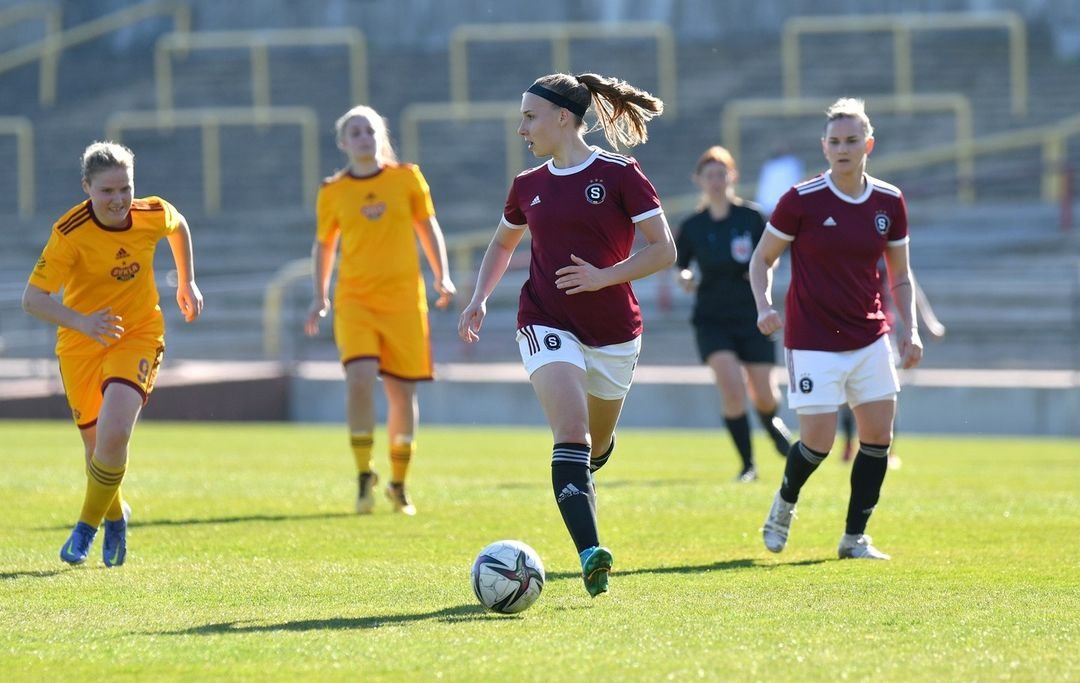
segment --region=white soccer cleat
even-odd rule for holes
[[[361,473],[358,476],[358,494],[356,502],[356,514],[371,514],[375,505],[374,489],[378,482],[378,476],[374,471]]]
[[[840,559],[858,559],[891,560],[891,556],[880,551],[873,546],[871,537],[865,534],[855,535],[850,535],[843,535],[838,548],[838,555]]]
[[[796,516],[796,504],[785,501],[777,491],[768,516],[762,529],[764,543],[767,549],[774,553],[779,553],[785,548],[789,533],[791,522]]]

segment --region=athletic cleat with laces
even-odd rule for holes
[[[775,496],[773,503],[762,530],[764,543],[767,549],[774,553],[779,553],[785,548],[788,538],[791,522],[796,517],[796,504],[785,501],[778,491]]]
[[[399,483],[391,482],[386,488],[385,492],[387,497],[391,502],[395,512],[399,512],[408,516],[414,516],[417,510],[410,500],[403,483]]]
[[[60,550],[60,558],[65,562],[75,565],[83,564],[86,560],[97,530],[80,520],[75,526],[68,540]]]
[[[758,475],[755,468],[751,467],[742,471],[737,477],[735,481],[738,483],[750,483],[758,480]]]
[[[357,514],[370,514],[374,508],[375,500],[374,491],[378,481],[378,476],[374,471],[360,473],[358,476],[358,494],[355,508]]]
[[[131,508],[125,500],[122,504],[122,519],[113,521],[105,520],[104,525],[103,560],[106,567],[111,567],[123,565],[126,557],[126,533],[131,514]]]
[[[858,559],[891,560],[891,556],[880,551],[873,546],[871,537],[865,534],[857,535],[851,535],[845,534],[841,540],[838,549],[838,555],[840,559]]]
[[[609,575],[613,561],[613,556],[610,550],[603,547],[593,546],[581,552],[580,557],[584,584],[591,597],[595,597],[601,593],[607,592]]]

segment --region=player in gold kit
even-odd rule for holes
[[[66,395],[85,447],[87,486],[80,518],[59,555],[70,564],[84,564],[99,526],[104,522],[103,561],[108,567],[125,563],[127,522],[131,512],[119,489],[127,468],[129,441],[140,412],[151,393],[164,352],[164,323],[153,271],[154,250],[161,237],[168,239],[178,274],[176,301],[187,322],[193,322],[202,312],[203,300],[194,278],[190,230],[183,216],[161,197],[134,198],[134,154],[124,146],[110,142],[94,142],[82,155],[82,188],[90,197],[69,210],[56,223],[25,288],[22,303],[27,313],[58,326],[56,350]],[[52,297],[62,289],[62,302]]]
[[[334,297],[334,335],[346,376],[346,410],[351,445],[358,472],[357,514],[370,514],[374,505],[373,490],[379,479],[373,469],[372,454],[375,421],[374,388],[377,377],[381,376],[388,403],[387,431],[390,442],[391,479],[385,492],[395,511],[413,516],[415,509],[405,489],[405,479],[414,452],[418,413],[415,382],[433,379],[427,298],[416,247],[417,237],[433,272],[438,308],[446,308],[456,290],[449,276],[444,238],[436,217],[427,183],[417,166],[397,162],[383,118],[370,107],[356,106],[336,120],[337,145],[348,156],[349,165],[324,182],[317,199],[317,232],[312,250],[314,297],[305,322],[305,331],[310,337],[318,333],[319,322],[330,310],[329,283],[339,242],[341,255]]]

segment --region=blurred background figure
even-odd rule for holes
[[[794,185],[806,177],[806,169],[801,159],[786,146],[776,148],[762,164],[759,172],[754,201],[767,216],[771,214],[781,196]]]
[[[678,280],[684,289],[695,294],[692,322],[700,358],[712,371],[720,393],[724,420],[741,462],[737,482],[748,482],[757,480],[746,402],[748,396],[780,456],[785,456],[790,446],[790,432],[777,414],[779,391],[772,372],[776,356],[775,343],[757,329],[757,312],[749,282],[749,259],[764,231],[766,220],[756,205],[746,202],[735,194],[738,172],[734,158],[725,147],[714,146],[707,149],[697,161],[692,179],[701,192],[699,211],[681,223],[676,239]]]

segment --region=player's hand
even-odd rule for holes
[[[757,322],[757,326],[760,332],[766,336],[770,336],[783,328],[783,322],[778,312],[772,308],[767,308],[759,311]]]
[[[909,369],[918,365],[921,361],[923,357],[923,345],[920,337],[918,331],[914,330],[900,340],[901,367],[904,369]]]
[[[473,300],[469,303],[463,311],[459,319],[458,332],[461,339],[467,343],[473,343],[479,340],[479,333],[486,315],[486,302]]]
[[[330,302],[328,298],[319,299],[315,298],[310,306],[305,321],[304,330],[306,335],[310,337],[316,336],[319,331],[319,321],[328,315],[330,308]]]
[[[435,303],[436,308],[441,310],[447,308],[452,298],[457,292],[456,288],[448,276],[435,281],[434,287],[439,296]]]
[[[124,329],[121,324],[122,320],[121,316],[112,315],[110,306],[80,317],[78,330],[103,346],[107,346],[110,342],[118,339],[124,334]]]
[[[176,293],[177,304],[187,323],[193,322],[199,317],[204,307],[203,295],[194,281],[189,283],[182,283],[178,285]]]
[[[606,286],[602,279],[601,270],[571,253],[570,258],[574,265],[566,266],[557,270],[554,274],[558,277],[555,282],[557,288],[569,295],[598,290]]]

